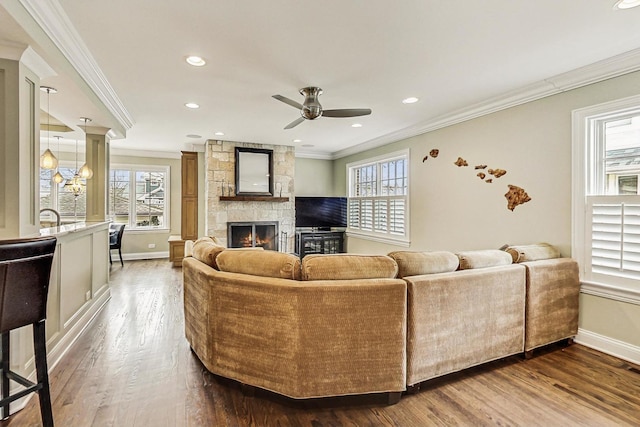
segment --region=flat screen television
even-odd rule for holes
[[[347,197],[295,197],[296,221],[294,226],[299,227],[328,228],[337,227],[347,227]]]

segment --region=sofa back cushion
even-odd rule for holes
[[[513,246],[509,246],[506,250],[512,257],[513,262],[516,263],[541,260],[546,259],[553,259],[561,257],[560,251],[553,246],[547,243],[541,243],[537,244]]]
[[[460,264],[458,269],[462,270],[492,267],[512,264],[512,257],[507,252],[500,250],[493,250],[479,250],[458,252],[457,254]]]
[[[398,265],[398,277],[401,278],[420,275],[450,272],[457,270],[459,263],[458,257],[454,253],[443,251],[423,252],[409,251],[395,251],[388,254],[395,260]]]
[[[219,270],[225,272],[246,274],[250,275],[267,277],[300,280],[301,274],[301,263],[298,257],[291,254],[265,250],[257,250],[229,249],[220,253],[216,260]]]
[[[316,280],[341,280],[362,279],[385,278],[395,278],[398,271],[398,265],[391,257],[383,255],[336,254],[312,254],[304,257],[302,261],[302,279],[307,281]]]
[[[210,266],[215,269],[218,269],[216,259],[221,252],[225,250],[224,246],[217,243],[209,237],[202,237],[194,242],[191,251],[191,256],[196,259]]]

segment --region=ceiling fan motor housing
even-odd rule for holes
[[[303,107],[301,110],[301,114],[305,119],[314,120],[322,115],[322,107],[318,100],[318,96],[322,94],[322,89],[317,87],[306,87],[299,90],[300,94],[306,97],[303,103]]]

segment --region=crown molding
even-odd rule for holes
[[[53,43],[60,51],[123,128],[129,130],[133,125],[133,119],[89,51],[84,42],[73,26],[58,0],[43,1],[39,0],[19,0],[20,3]]]
[[[296,148],[295,153],[295,157],[298,158],[305,158],[323,160],[333,160],[333,156],[332,155],[328,153],[324,153],[308,151],[298,151]]]
[[[133,150],[125,148],[110,146],[110,155],[133,157],[163,158],[164,159],[181,159],[181,152],[152,151],[148,150]]]
[[[472,105],[423,122],[414,126],[402,129],[373,139],[349,148],[337,151],[331,154],[331,159],[337,159],[429,132],[533,101],[567,91],[640,70],[640,49],[635,49],[625,53],[564,73],[555,76],[500,95]]]

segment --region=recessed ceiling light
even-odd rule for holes
[[[215,132],[214,135],[219,136],[223,136],[226,135],[222,132]]]
[[[188,108],[192,109],[196,109],[200,108],[199,104],[189,102],[191,103],[185,103],[185,106]]]
[[[355,123],[350,126],[354,128],[358,128],[362,127],[362,124],[358,123]]]
[[[614,8],[621,9],[628,9],[640,6],[640,0],[620,0],[615,4]]]
[[[186,137],[196,139],[203,137],[201,135],[193,134],[187,134]]]
[[[294,139],[294,140],[291,141],[295,143],[299,143],[303,140],[298,139]]]
[[[419,99],[415,97],[409,97],[402,100],[403,105],[404,104],[410,104],[418,102]]]
[[[313,147],[315,146],[312,144],[303,144],[302,147],[308,148]]]
[[[200,67],[206,65],[206,61],[201,57],[197,56],[190,56],[186,58],[186,62],[191,65],[193,66]]]

